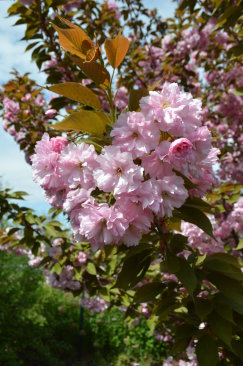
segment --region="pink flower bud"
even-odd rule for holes
[[[191,142],[188,139],[184,138],[180,138],[172,142],[172,143],[169,149],[169,156],[171,159],[176,158],[180,158],[185,159],[191,153],[193,146]]]
[[[55,109],[48,109],[45,113],[45,114],[48,118],[52,118],[55,117],[55,116],[57,112]]]

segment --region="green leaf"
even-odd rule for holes
[[[94,275],[98,274],[97,273],[95,265],[91,262],[88,262],[88,263],[85,268],[86,268],[86,270],[89,274]]]
[[[232,310],[229,305],[226,304],[222,301],[217,301],[217,298],[214,304],[214,310],[223,318],[228,321],[232,323],[234,323],[233,317],[233,313]]]
[[[204,336],[200,338],[196,346],[196,353],[199,366],[215,366],[218,364],[219,360],[218,355],[218,351],[216,343],[209,335],[204,335]]]
[[[232,301],[236,304],[243,306],[243,287],[241,283],[240,283],[236,280],[227,277],[222,274],[214,273],[210,273],[207,277],[220,291],[223,295],[231,301]]]
[[[109,120],[105,113],[96,111],[81,110],[81,111],[73,113],[64,119],[64,120],[53,125],[50,126],[57,130],[71,130],[86,133],[97,135],[101,135],[105,132],[106,126]]]
[[[233,310],[239,314],[243,315],[243,306],[240,304],[234,301],[230,298],[225,296],[220,293],[218,294],[217,295],[217,301],[221,302],[227,305]],[[221,316],[223,315],[221,314],[220,314]]]
[[[232,347],[234,351],[238,356],[240,359],[241,360],[243,361],[243,340],[242,338],[238,340],[233,340],[232,343]],[[239,364],[240,366],[240,361]]]
[[[100,296],[106,301],[110,302],[111,301],[110,294],[107,288],[101,288],[99,291]]]
[[[166,296],[159,300],[159,301],[155,306],[153,310],[153,314],[158,315],[159,317],[160,322],[163,321],[168,318],[169,314],[175,309],[179,307],[178,306],[174,297],[168,296],[166,294]]]
[[[101,105],[99,99],[92,90],[78,83],[72,82],[67,82],[65,83],[57,84],[50,87],[49,86],[49,90],[65,97],[89,106],[93,107],[97,109],[100,109]]]
[[[180,234],[174,234],[170,242],[170,247],[173,253],[179,253],[184,249],[188,239],[184,236]]]
[[[186,337],[184,338],[180,338],[182,339],[175,340],[174,344],[171,350],[171,354],[174,355],[176,355],[182,353],[188,346],[190,342],[191,338]]]
[[[243,96],[243,87],[239,87],[239,88],[232,90],[232,93],[238,96]]]
[[[154,315],[151,315],[147,320],[147,324],[151,332],[153,333],[157,324],[158,320],[158,316]]]
[[[60,275],[62,271],[62,267],[61,267],[60,263],[56,262],[52,268],[51,271],[51,273],[56,272],[57,275]]]
[[[239,242],[236,248],[235,249],[235,250],[239,250],[243,249],[243,238],[240,238]]]
[[[156,296],[163,290],[164,286],[162,283],[158,282],[151,282],[153,283],[149,283],[142,286],[137,289],[136,292],[134,299],[135,302],[140,303],[151,301],[154,301]]]
[[[183,285],[187,290],[189,293],[191,297],[193,297],[193,293],[196,288],[197,284],[197,278],[193,269],[192,268],[184,258],[180,257],[180,269],[176,274],[176,275]]]
[[[172,254],[168,253],[166,256],[166,259],[162,264],[166,265],[165,266],[165,271],[169,273],[177,273],[180,269],[180,261],[178,257]],[[161,267],[162,269],[162,266]]]
[[[236,280],[239,281],[243,281],[243,274],[241,271],[241,269],[237,258],[229,254],[225,253],[218,253],[210,255],[206,258],[203,264],[204,268],[209,269],[214,272],[217,272],[222,273],[226,276]]]
[[[147,251],[151,253],[152,253],[153,248],[150,244],[144,243],[142,243],[138,245],[133,247],[130,247],[128,252],[127,253],[126,258],[129,258],[133,256],[142,252],[146,252]]]
[[[178,209],[174,210],[174,216],[183,219],[184,221],[189,222],[197,226],[214,239],[213,232],[212,224],[211,223],[207,216],[199,209],[194,207],[188,207],[184,205]]]
[[[193,325],[187,324],[183,324],[179,326],[178,326],[176,330],[175,338],[175,342],[172,348],[171,353],[175,355],[184,351],[187,347],[195,331],[195,327]]]
[[[241,57],[243,53],[243,44],[239,44],[239,45],[232,47],[228,50],[228,53],[229,57],[234,58]]]
[[[196,259],[195,266],[197,267],[201,266],[201,265],[204,261],[205,260],[207,255],[206,256],[206,252],[205,254],[197,256],[197,261]]]
[[[212,212],[212,206],[210,205],[206,202],[201,199],[202,198],[196,197],[189,197],[186,201],[184,205],[188,207],[192,207],[197,208],[205,212],[209,212],[208,213]]]
[[[127,256],[123,264],[123,266],[118,276],[115,286],[116,287],[120,288],[127,289],[131,288],[141,280],[144,276],[151,262],[151,249],[146,249],[142,251],[133,255]]]
[[[213,309],[213,305],[212,301],[206,300],[208,299],[200,298],[196,298],[195,301],[195,307],[197,315],[199,316],[202,321],[204,321],[210,313],[211,313]]]
[[[226,23],[228,18],[233,14],[238,11],[237,7],[233,7],[231,6],[225,10],[218,20],[216,26],[215,25],[215,30],[216,30],[221,27],[224,23]]]
[[[232,324],[223,318],[215,312],[213,312],[208,318],[208,322],[215,335],[225,343],[229,346],[231,346],[232,334]]]

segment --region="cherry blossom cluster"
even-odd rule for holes
[[[31,154],[33,142],[33,138],[39,140],[45,130],[45,127],[49,121],[50,118],[54,118],[57,112],[49,107],[47,102],[43,95],[39,94],[34,96],[30,93],[26,93],[20,100],[16,98],[11,99],[7,97],[3,97],[3,120],[2,125],[5,131],[10,134],[25,152],[26,160],[29,163],[29,155]],[[31,135],[32,131],[35,131],[35,136]]]
[[[100,154],[96,152],[94,146],[85,143],[77,144],[68,141],[63,137],[49,138],[48,134],[44,134],[42,140],[37,143],[35,153],[32,157],[33,178],[44,189],[47,200],[54,206],[62,207],[69,216],[71,224],[76,240],[83,241],[88,241],[95,247],[101,247],[105,244],[123,243],[128,246],[137,245],[144,234],[149,232],[155,216],[159,218],[172,216],[173,209],[181,207],[188,197],[190,193],[202,195],[211,185],[214,181],[213,166],[217,160],[218,150],[211,147],[211,136],[209,130],[201,125],[201,100],[193,99],[190,93],[186,93],[180,90],[177,84],[165,83],[161,92],[151,92],[140,100],[140,112],[126,112],[119,116],[111,132],[112,144],[103,148]],[[199,187],[193,192],[189,192],[185,187],[183,178],[176,173],[184,175]]]
[[[243,69],[237,61],[228,64],[227,68],[221,66],[225,63],[227,64],[227,51],[235,45],[235,39],[225,32],[221,30],[215,30],[216,19],[211,18],[209,22],[203,27],[194,26],[183,30],[176,35],[171,33],[167,34],[162,40],[161,47],[147,46],[145,50],[144,58],[137,64],[141,69],[141,77],[137,77],[136,84],[140,87],[145,87],[161,80],[162,78],[171,82],[177,82],[188,87],[193,95],[203,97],[204,94],[207,99],[207,108],[204,108],[203,119],[203,124],[207,126],[211,129],[215,129],[218,135],[216,146],[224,152],[220,161],[218,176],[223,180],[232,180],[236,182],[243,183],[243,163],[242,144],[243,138],[241,129],[243,97],[239,95],[235,95],[233,91],[237,88],[241,88],[243,84]],[[156,86],[160,88],[160,84]]]
[[[98,296],[96,296],[91,298],[83,297],[82,300],[82,305],[84,308],[94,312],[103,312],[109,307],[109,303],[107,302],[103,299]]]
[[[182,221],[181,230],[184,235],[188,237],[188,245],[194,249],[198,250],[200,254],[210,254],[219,252],[223,252],[226,244],[230,247],[233,254],[237,256],[242,256],[241,251],[235,251],[236,247],[238,243],[235,239],[234,235],[236,232],[239,236],[243,236],[243,197],[240,197],[237,202],[233,205],[232,209],[228,209],[228,213],[226,212],[218,214],[214,217],[210,215],[210,220],[212,224],[213,228],[213,233],[216,240],[215,240],[210,237],[199,228],[191,223],[183,222]]]

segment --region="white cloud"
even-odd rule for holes
[[[40,73],[37,67],[34,63],[31,63],[31,53],[29,52],[25,53],[25,49],[27,45],[24,41],[20,41],[24,34],[25,25],[13,26],[13,25],[17,19],[16,17],[7,18],[7,10],[10,5],[8,1],[5,2],[1,1],[0,28],[0,42],[1,46],[0,61],[0,82],[6,82],[9,78],[9,74],[14,67],[21,73],[30,72],[31,76],[40,83],[43,83],[45,79],[44,75]]]

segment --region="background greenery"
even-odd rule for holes
[[[28,266],[26,258],[0,252],[0,365],[9,366],[66,366],[73,365],[77,366],[130,365],[137,361],[142,365],[160,365],[165,355],[165,350],[163,344],[157,341],[154,336],[150,336],[145,319],[129,330],[123,320],[123,314],[118,310],[113,309],[102,314],[84,311],[83,330],[79,332],[80,310],[79,299],[49,287],[45,283],[43,274],[38,270],[33,269]]]

